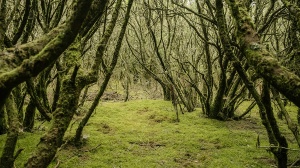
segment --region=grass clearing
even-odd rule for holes
[[[175,114],[171,103],[163,100],[136,100],[128,102],[107,102],[101,103],[85,128],[83,135],[85,139],[85,143],[82,148],[78,148],[68,145],[64,145],[60,150],[50,166],[53,167],[58,163],[60,168],[67,168],[118,167],[156,167],[169,168],[192,167],[219,167],[223,168],[258,167],[267,168],[275,166],[272,154],[268,153],[265,149],[256,148],[256,140],[259,133],[261,144],[267,147],[268,143],[265,131],[254,109],[250,118],[239,121],[228,121],[224,122],[210,119],[202,116],[199,110],[191,113],[186,113],[180,116],[180,122],[175,122]],[[18,143],[17,148],[25,148],[16,161],[16,167],[22,167],[26,160],[37,144],[44,131],[37,131],[33,133],[23,133],[20,137]],[[77,121],[66,133],[66,138],[73,136],[78,123]],[[289,143],[293,141],[287,128],[283,126],[283,132],[286,132],[289,137]],[[2,148],[5,141],[5,136],[1,135],[0,140]],[[294,151],[291,158],[295,159],[299,157]],[[41,126],[47,128],[47,123]]]

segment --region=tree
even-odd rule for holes
[[[75,134],[74,140],[75,144],[79,144],[83,129],[86,124],[94,111],[100,100],[100,99],[104,92],[111,77],[118,60],[119,54],[120,49],[121,49],[123,38],[125,35],[125,33],[130,16],[130,13],[133,2],[133,0],[129,0],[124,20],[116,46],[111,62],[109,66],[104,65],[105,76],[104,80],[98,93],[90,108],[81,121],[76,131],[76,136]],[[102,58],[107,45],[109,39],[112,33],[116,23],[121,5],[122,0],[118,0],[114,11],[112,15],[112,20],[105,32],[104,35],[100,41],[99,45],[97,49],[96,59],[94,65],[99,67]],[[102,62],[102,65],[106,64]],[[98,67],[94,69],[98,70]]]
[[[1,89],[0,106],[1,112],[5,103],[13,88],[25,81],[30,77],[38,75],[43,70],[55,62],[57,59],[69,46],[75,39],[80,30],[86,26],[94,16],[90,9],[92,1],[83,1],[80,0],[72,2],[71,6],[73,10],[68,20],[52,29],[45,35],[37,39],[27,43],[22,44],[14,48],[8,48],[0,53],[1,74],[0,77]],[[70,115],[74,114],[74,111],[70,110],[71,113],[63,113],[67,110],[63,109],[74,105],[73,101],[67,102],[61,100],[59,102],[59,108],[53,113],[54,117],[54,123],[52,129],[49,130],[49,134],[46,134],[45,139],[42,138],[37,154],[38,157],[32,156],[36,159],[31,159],[27,162],[26,167],[46,167],[50,162],[54,156],[57,148],[61,145],[61,140],[68,125],[68,114]],[[13,138],[16,140],[7,142],[8,148],[4,148],[2,158],[8,158],[6,159],[11,163],[4,162],[3,159],[0,164],[3,167],[12,166],[14,160],[12,154],[6,152],[7,150],[14,151],[14,146],[16,143],[17,133],[13,127],[9,133],[7,139]],[[73,84],[72,82],[77,69],[76,67],[70,82],[66,81],[66,86],[61,90],[66,92],[65,96],[74,94],[74,89],[67,89],[72,88]],[[96,2],[96,0],[92,7],[96,6],[98,11],[101,15],[107,1],[102,1]],[[13,122],[14,127],[19,125]],[[66,114],[66,116],[60,116],[60,114]],[[46,144],[44,147],[44,143],[50,143],[51,145]],[[9,108],[8,112],[12,113]],[[12,119],[11,121],[16,121]]]

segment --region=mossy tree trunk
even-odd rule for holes
[[[4,149],[3,147],[2,155],[0,159],[0,168],[13,168],[14,166],[14,162],[15,158],[14,157],[14,153],[18,138],[19,128],[20,123],[19,122],[18,115],[18,111],[15,104],[13,96],[11,94],[7,100],[5,105],[8,117],[8,122],[9,126],[6,139]]]
[[[206,84],[203,85],[203,92],[207,94],[206,99],[207,104],[210,104],[211,106],[207,112],[210,117],[215,118],[216,118],[217,114],[216,113],[220,111],[219,107],[221,107],[222,101],[219,100],[219,96],[218,95],[222,94],[222,89],[227,86],[225,86],[224,82],[226,82],[226,71],[222,71],[221,73],[221,77],[219,81],[219,88],[217,92],[217,96],[215,97],[215,101],[213,102],[214,95],[213,88],[213,83],[214,81],[212,69],[213,69],[212,56],[211,49],[210,45],[209,32],[208,28],[205,26],[205,22],[203,18],[199,17],[201,24],[201,28],[203,35],[203,37],[205,57],[206,64],[205,64],[207,71],[207,72],[205,76],[206,80]],[[200,16],[203,12],[203,10],[199,2],[200,1],[196,1],[197,9]],[[220,60],[222,60],[222,58],[220,57],[224,56],[220,53],[219,54]],[[222,67],[222,63],[220,63],[221,68]],[[196,28],[193,29],[197,32]],[[189,25],[193,27],[190,22],[190,24]],[[200,37],[200,32],[196,33],[199,34]],[[215,111],[211,110],[213,109],[217,110]],[[227,66],[228,62],[227,64],[225,66]]]
[[[285,107],[283,102],[280,97],[279,93],[273,88],[271,88],[272,93],[273,97],[276,101],[278,105],[280,108],[280,112],[284,117],[287,123],[288,127],[292,132],[297,142],[299,147],[300,147],[300,137],[299,128],[298,124],[292,121],[292,119],[289,114]]]
[[[210,118],[217,118],[224,119],[228,117],[226,116],[224,116],[223,109],[223,108],[225,101],[224,96],[225,98],[225,92],[227,88],[226,70],[229,62],[228,56],[225,56],[224,64],[223,61],[223,56],[221,53],[219,56],[220,61],[220,65],[222,68],[222,72],[221,72],[219,84],[217,92],[213,102],[210,108],[209,115]]]
[[[63,83],[61,91],[63,96],[60,97],[56,111],[53,112],[53,123],[50,129],[41,139],[34,154],[29,158],[24,167],[32,168],[37,167],[35,168],[47,167],[50,163],[55,155],[57,150],[57,148],[61,146],[64,134],[68,127],[70,122],[75,114],[79,96],[81,91],[82,87],[78,81],[76,81],[76,75],[79,67],[75,67],[72,75],[63,81]]]
[[[91,106],[86,114],[79,124],[75,134],[74,141],[76,145],[79,145],[83,129],[86,124],[94,111],[100,100],[105,90],[110,79],[114,69],[117,63],[119,55],[119,52],[121,48],[123,39],[125,35],[125,33],[130,16],[130,14],[131,8],[133,4],[133,0],[129,0],[125,16],[120,33],[118,39],[115,50],[113,54],[113,57],[109,66],[105,66],[105,70],[106,74],[103,82],[100,89],[95,98]],[[99,69],[96,66],[99,66],[99,61],[98,63],[97,58],[102,58],[107,45],[107,43],[112,33],[116,23],[119,14],[119,10],[121,6],[121,0],[118,0],[116,4],[115,9],[112,16],[112,20],[105,32],[105,34],[101,41],[100,40],[100,44],[98,47],[96,56],[96,60],[94,65],[95,69]]]
[[[6,99],[10,93],[12,89],[29,78],[37,75],[43,70],[50,65],[60,56],[63,51],[67,49],[69,45],[73,42],[79,31],[88,11],[91,5],[91,1],[83,1],[79,0],[72,3],[77,5],[73,5],[73,13],[68,21],[54,29],[45,35],[34,41],[20,45],[18,48],[13,48],[9,49],[5,52],[0,52],[0,64],[1,68],[0,75],[0,90],[1,94],[0,99],[0,108],[2,108],[4,104]],[[9,58],[14,58],[12,60]]]
[[[86,85],[93,83],[97,80],[97,71],[100,70],[96,67],[93,67],[91,72],[86,75],[83,75],[78,72],[79,66],[75,64],[81,54],[80,51],[80,41],[79,36],[65,53],[66,57],[70,59],[71,66],[75,66],[72,74],[66,76],[62,83],[60,96],[58,102],[56,110],[53,113],[53,119],[51,127],[49,131],[42,137],[34,154],[30,157],[24,167],[47,167],[50,163],[55,155],[58,148],[61,146],[65,132],[67,129],[78,107],[79,97],[82,90]],[[97,11],[97,15],[98,19],[102,15],[108,1],[104,0],[102,1],[95,1],[92,6],[86,19],[93,18],[93,12]],[[87,27],[83,26],[84,27],[80,33],[83,35]],[[95,64],[99,65],[98,58],[96,58]],[[88,24],[90,20],[84,22],[84,24]],[[87,11],[83,12],[85,15]],[[91,29],[91,27],[88,28]]]
[[[47,119],[45,120],[50,121],[52,117],[50,113],[50,108],[48,108],[40,101],[44,98],[40,98],[36,92],[38,92],[35,90],[41,89],[43,88],[38,88],[34,89],[34,84],[32,80],[33,79],[29,79],[28,81],[27,79],[26,85],[27,83],[28,92],[30,96],[32,101],[33,101],[35,106],[36,106],[39,111],[41,115],[42,120],[43,119]]]
[[[300,78],[296,75],[287,69],[281,66],[279,62],[274,58],[272,54],[265,49],[260,43],[259,37],[249,16],[247,12],[246,7],[239,2],[234,0],[226,0],[231,10],[232,14],[236,21],[237,33],[237,37],[240,42],[243,53],[247,58],[247,62],[251,65],[255,67],[255,71],[261,76],[265,79],[274,87],[291,101],[300,107]]]
[[[62,75],[59,72],[62,71],[62,68],[58,60],[55,65],[58,72],[57,74],[56,80],[54,93],[51,107],[51,111],[55,111],[57,107],[58,100],[60,96],[61,82]]]
[[[6,0],[1,0],[0,3],[0,26],[1,24],[0,29],[0,50],[1,52],[4,48],[5,44],[4,42],[6,29],[5,30],[6,25],[5,20],[6,22]]]
[[[225,54],[229,56],[235,68],[249,91],[252,95],[256,102],[258,106],[260,111],[260,115],[262,122],[266,129],[268,136],[270,145],[276,148],[271,147],[271,151],[272,151],[275,157],[278,162],[278,167],[286,166],[286,150],[287,144],[285,138],[281,135],[275,120],[271,107],[269,91],[265,89],[262,99],[259,95],[255,89],[252,83],[247,76],[241,65],[234,56],[229,43],[226,25],[223,8],[223,4],[222,0],[216,0],[216,6],[217,12],[216,16],[218,21],[218,26],[220,33],[220,37],[223,44],[225,50]],[[265,84],[264,87],[268,87]]]
[[[230,56],[234,66],[237,71],[244,82],[246,86],[251,93],[259,107],[260,111],[260,115],[263,123],[267,131],[269,139],[270,145],[275,147],[271,147],[271,151],[274,155],[277,162],[278,167],[287,167],[287,142],[284,136],[281,135],[272,110],[269,89],[268,84],[264,81],[263,88],[263,94],[261,100],[258,95],[258,94],[254,88],[249,82],[250,82],[247,77],[240,64],[234,56],[230,48],[230,44],[226,37],[226,28],[225,19],[223,13],[223,5],[221,0],[216,0],[218,24],[219,23],[220,36],[225,49],[225,53]],[[230,1],[231,8],[234,12],[237,6],[236,2]]]

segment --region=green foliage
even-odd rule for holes
[[[268,145],[267,137],[255,109],[251,112],[251,117],[240,121],[229,121],[223,122],[206,118],[202,116],[199,117],[200,111],[189,113],[180,116],[180,122],[175,122],[176,117],[171,102],[160,100],[136,100],[128,102],[106,102],[101,104],[96,111],[85,128],[83,136],[84,142],[82,148],[76,148],[68,144],[64,144],[57,154],[50,167],[54,167],[58,163],[60,168],[77,167],[84,167],[88,168],[95,167],[176,167],[234,167],[238,168],[243,167],[270,167],[275,164],[272,155],[263,148],[256,148],[256,141],[259,133],[262,147]],[[35,147],[44,131],[38,131],[36,127],[34,133],[23,133],[20,137],[16,148],[25,148],[16,161],[16,167],[21,167]],[[72,137],[75,131],[78,119],[74,118],[75,124],[71,125],[67,133],[66,137]],[[5,136],[0,136],[0,145],[4,145]],[[43,126],[47,129],[45,125],[36,124],[40,130]],[[241,111],[248,106],[246,104],[237,111]],[[284,127],[282,132],[288,132]],[[291,108],[287,110],[295,110]]]

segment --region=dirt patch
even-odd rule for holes
[[[140,145],[138,146],[147,147],[153,148],[162,147],[166,145],[155,142],[151,141],[143,142],[138,142],[132,141],[128,143],[138,145]]]
[[[275,167],[276,167],[276,163],[274,159],[266,157],[260,157],[256,158],[253,158],[260,161],[258,162],[263,162],[274,166]]]
[[[151,114],[149,117],[149,120],[154,121],[156,123],[161,123],[165,121],[170,121],[170,118],[169,118],[165,116],[155,114]]]
[[[200,150],[206,150],[217,149],[221,149],[226,147],[222,144],[221,140],[217,139],[213,140],[214,141],[210,141],[203,139],[199,139],[200,146]]]
[[[179,163],[181,165],[183,166],[181,167],[199,167],[200,163],[197,159],[195,155],[196,154],[190,153],[185,153],[185,154],[179,157],[174,158],[174,162]]]
[[[100,127],[96,130],[102,132],[103,134],[107,134],[111,132],[112,130],[112,129],[108,124],[104,123],[100,123],[99,126]]]
[[[261,122],[259,121],[257,121],[253,118],[247,118],[237,121],[233,120],[229,121],[226,122],[226,126],[230,129],[237,130],[258,130],[262,128],[260,124],[257,122]]]

